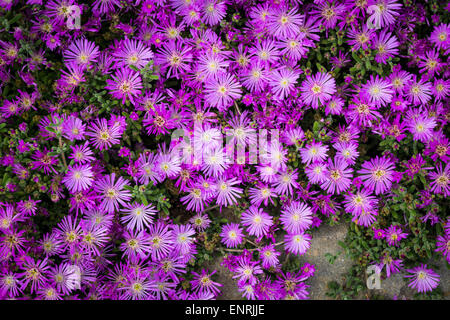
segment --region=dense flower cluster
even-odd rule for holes
[[[76,0],[0,0],[0,91],[0,166],[0,298],[55,299],[212,299],[220,296],[222,284],[217,282],[216,272],[202,265],[205,256],[218,254],[235,279],[238,289],[246,299],[308,299],[307,281],[316,270],[309,262],[293,268],[288,259],[305,254],[310,249],[314,227],[348,217],[353,228],[362,228],[381,250],[365,257],[381,271],[385,265],[386,277],[401,271],[419,293],[434,290],[439,284],[439,276],[424,263],[433,256],[450,260],[450,223],[444,202],[450,194],[450,144],[448,136],[450,76],[447,60],[450,52],[449,6],[436,1],[424,5],[408,0],[296,0],[266,1],[240,0],[96,0],[89,4]]]

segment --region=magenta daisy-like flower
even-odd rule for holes
[[[381,273],[381,271],[385,265],[386,267],[386,274],[388,278],[389,278],[391,274],[397,273],[401,271],[399,269],[403,267],[401,259],[394,259],[388,254],[384,254],[386,255],[383,255],[379,264],[377,264]]]
[[[338,20],[344,19],[345,13],[347,7],[343,4],[338,2],[332,1],[324,1],[318,2],[316,1],[315,9],[310,11],[311,16],[319,17],[317,29],[323,25],[327,30],[335,28]]]
[[[354,216],[360,216],[363,212],[367,212],[371,211],[375,209],[378,203],[378,201],[376,197],[369,195],[372,193],[365,189],[360,190],[362,191],[358,191],[354,194],[352,193],[344,195],[345,199],[343,203],[344,203],[346,211],[350,213]]]
[[[325,113],[328,117],[329,114],[335,115],[339,115],[342,114],[342,110],[345,103],[343,99],[338,96],[333,96],[326,104]]]
[[[215,25],[221,21],[226,14],[227,5],[227,1],[213,0],[206,0],[203,4],[203,5],[201,9],[201,16],[203,21],[207,24],[211,26]]]
[[[276,44],[277,48],[281,50],[281,54],[285,55],[291,62],[295,62],[299,61],[303,57],[307,55],[305,54],[309,51],[309,47],[313,47],[313,43],[311,40],[307,39],[304,33],[299,33],[291,37],[283,38]]]
[[[442,165],[443,164],[439,163],[436,169],[437,169],[436,172],[430,172],[429,174],[429,178],[433,181],[430,183],[431,191],[434,193],[438,194],[442,194],[447,197],[450,196],[450,163],[447,163],[444,169],[443,170]]]
[[[406,126],[413,135],[414,140],[417,140],[425,143],[430,141],[434,137],[434,132],[433,130],[437,125],[436,121],[434,117],[428,117],[426,113],[419,109],[414,112],[408,113],[406,121]]]
[[[151,257],[153,261],[158,261],[168,256],[174,248],[174,236],[173,231],[169,229],[169,225],[164,224],[160,220],[156,224],[152,224],[149,228],[149,238],[151,250]]]
[[[339,142],[332,146],[337,150],[335,158],[341,159],[345,161],[350,165],[354,164],[356,159],[359,155],[359,154],[358,150],[357,152],[358,144],[353,142],[347,143],[339,143]]]
[[[406,97],[410,103],[416,105],[423,104],[427,104],[431,98],[431,92],[432,84],[429,82],[427,82],[423,79],[417,80],[416,76],[414,75],[412,80],[408,84],[405,89],[406,91]]]
[[[336,87],[334,78],[330,74],[326,73],[318,73],[314,76],[307,76],[306,80],[302,84],[301,89],[301,96],[304,102],[311,105],[313,109],[317,109],[319,106],[319,101],[323,106],[326,101],[328,101],[336,91]]]
[[[360,175],[365,187],[371,192],[375,191],[375,195],[381,194],[389,190],[392,184],[393,177],[395,165],[388,159],[384,157],[379,157],[377,156],[369,161],[365,161],[362,165],[362,169],[358,172]]]
[[[387,32],[386,30],[382,30],[380,33],[375,35],[372,41],[372,49],[376,50],[375,62],[386,64],[387,60],[393,57],[398,54],[398,48],[400,45],[395,35],[392,35],[391,32]]]
[[[157,212],[153,205],[145,205],[138,203],[132,204],[125,204],[121,212],[123,216],[120,218],[121,222],[125,224],[129,230],[134,230],[139,231],[144,230],[144,226],[148,228],[152,223],[152,219],[153,221],[152,215],[155,215]]]
[[[305,167],[305,172],[310,182],[314,184],[319,183],[323,183],[327,178],[326,179],[327,170],[328,170],[326,162],[322,162],[318,161],[320,162],[314,162],[310,164]]]
[[[284,239],[285,241],[285,247],[288,252],[298,255],[303,255],[310,248],[311,242],[310,244],[311,236],[311,235],[301,232],[299,233],[287,234]]]
[[[270,228],[273,224],[272,217],[261,209],[255,206],[252,206],[246,210],[242,215],[241,219],[242,225],[247,226],[247,232],[251,235],[258,237],[258,238],[266,235]]]
[[[124,256],[134,261],[138,258],[143,258],[141,259],[147,258],[151,250],[150,244],[150,240],[148,234],[143,231],[138,232],[131,230],[125,230],[124,235],[125,241],[120,245],[120,249],[123,253]]]
[[[390,82],[381,78],[377,74],[375,78],[371,75],[369,80],[366,84],[362,86],[362,93],[366,95],[369,99],[369,101],[379,107],[382,107],[391,102],[394,92],[391,88]]]
[[[450,92],[450,80],[444,79],[436,79],[431,89],[436,101],[440,101],[443,100],[449,96]]]
[[[297,13],[297,9],[295,7],[290,10],[284,9],[283,8],[277,9],[267,18],[267,28],[270,34],[279,39],[283,39],[288,37],[292,37],[296,35],[300,32],[300,27],[302,24],[302,16]]]
[[[222,227],[222,231],[220,235],[221,237],[221,242],[226,245],[227,248],[234,248],[236,247],[243,242],[244,235],[243,234],[242,228],[236,223],[228,223]]]
[[[242,183],[234,177],[230,179],[220,179],[217,183],[217,201],[216,201],[219,206],[229,206],[233,205],[237,203],[237,199],[240,198],[243,191],[242,189],[234,186],[234,185]]]
[[[305,203],[294,201],[283,209],[281,212],[280,219],[284,229],[289,233],[296,233],[303,232],[311,227],[312,223],[312,216],[313,214],[311,210]]]
[[[157,170],[161,173],[162,176],[161,181],[165,178],[173,178],[177,176],[181,170],[181,163],[180,159],[176,153],[172,152],[168,151],[170,152],[162,152],[157,156],[156,163]]]
[[[262,40],[257,42],[254,47],[249,50],[249,53],[261,63],[267,67],[273,64],[277,63],[280,57],[280,52],[277,48],[274,41],[266,39],[267,40]]]
[[[352,168],[349,168],[347,162],[341,159],[335,158],[334,161],[328,160],[328,169],[326,175],[326,180],[321,184],[321,188],[325,190],[330,194],[340,193],[346,190],[350,187],[351,183],[351,179],[353,174]]]
[[[353,96],[353,99],[349,102],[349,106],[347,110],[347,122],[351,122],[351,124],[356,124],[360,126],[367,127],[372,127],[374,122],[376,122],[381,115],[376,109],[378,108],[369,101],[370,97],[362,92],[360,94]]]
[[[312,142],[312,143],[305,146],[304,148],[300,149],[300,153],[303,164],[304,163],[307,165],[311,163],[312,162],[325,161],[328,157],[327,153],[329,149],[327,145],[325,145],[321,142]]]
[[[108,125],[108,121],[103,118],[101,119],[97,119],[96,123],[92,123],[90,128],[86,135],[91,137],[89,142],[93,143],[96,148],[100,150],[106,150],[110,148],[114,144],[120,143],[120,136],[121,138],[120,128],[117,124],[112,126]]]
[[[54,173],[58,173],[57,172],[53,166],[59,163],[58,159],[56,157],[49,155],[50,151],[45,148],[42,150],[44,151],[36,150],[32,156],[32,158],[36,161],[32,161],[32,169],[37,169],[42,170],[47,174]]]
[[[65,61],[69,63],[74,62],[80,65],[85,66],[91,62],[95,62],[100,53],[98,48],[95,43],[90,41],[86,39],[78,39],[73,42],[64,53]]]
[[[118,50],[114,54],[117,62],[117,67],[128,67],[132,66],[141,69],[145,67],[153,57],[153,52],[141,41],[137,40],[133,40],[126,38],[121,44]]]
[[[224,148],[218,148],[212,150],[206,151],[203,156],[202,170],[207,177],[213,176],[217,178],[218,176],[222,175],[225,170],[229,167],[227,163],[227,157]]]
[[[121,99],[123,104],[128,98],[133,105],[135,104],[134,97],[136,97],[141,93],[141,89],[143,88],[141,79],[138,73],[130,68],[122,68],[117,70],[115,74],[112,76],[113,80],[107,79],[106,81],[108,85],[104,88],[110,90],[110,93],[114,98]]]
[[[191,47],[186,45],[181,41],[171,41],[159,50],[155,56],[155,64],[160,66],[163,72],[168,69],[167,78],[173,77],[180,79],[180,73],[184,73],[190,71],[191,67],[190,64],[192,61],[193,57],[191,53]]]
[[[93,179],[94,174],[93,174],[91,166],[88,164],[77,164],[79,165],[69,166],[68,171],[66,175],[62,180],[62,181],[70,191],[73,193],[86,190],[92,185],[94,178]]]
[[[448,235],[442,236],[438,236],[436,239],[436,247],[437,247],[435,251],[437,252],[441,252],[448,262],[450,263],[450,235],[446,234]]]
[[[266,246],[262,247],[258,250],[260,254],[261,263],[263,268],[268,269],[272,267],[276,267],[279,265],[279,261],[278,257],[279,257],[281,253],[276,251],[275,248],[274,244],[271,244]]]
[[[115,172],[111,174],[106,176],[95,182],[94,186],[94,190],[100,195],[101,202],[100,207],[105,210],[109,213],[113,213],[114,211],[119,209],[119,205],[125,206],[127,201],[131,199],[131,194],[128,190],[123,187],[129,186],[128,182],[123,178],[119,176],[116,182],[116,177]]]
[[[188,224],[184,225],[173,225],[172,228],[174,238],[174,242],[175,250],[181,255],[185,255],[190,252],[195,240],[193,237],[195,234],[195,232],[191,225]]]
[[[186,209],[189,210],[193,210],[197,212],[200,212],[204,210],[205,205],[207,197],[205,190],[199,186],[194,186],[188,189],[188,193],[187,195],[180,198],[180,200],[183,204],[187,205]]]
[[[440,74],[440,72],[443,66],[444,66],[441,61],[439,57],[439,52],[435,50],[430,50],[432,51],[428,51],[423,55],[419,56],[419,60],[417,64],[420,69],[419,71],[422,73],[427,73],[427,75],[431,77],[436,74],[436,75]]]
[[[74,4],[74,0],[51,0],[45,4],[45,14],[50,18],[54,19],[59,22],[61,22],[65,20],[70,17],[72,13],[72,9],[70,7]]]
[[[69,156],[69,159],[72,159],[75,163],[79,163],[83,164],[94,160],[93,153],[90,149],[89,147],[89,143],[87,140],[83,145],[79,145],[71,146],[72,152]]]
[[[450,143],[449,139],[444,136],[442,137],[434,137],[434,139],[428,142],[424,151],[424,155],[426,155],[430,157],[433,161],[437,162],[438,158],[447,163],[450,161]]]
[[[440,276],[433,271],[432,269],[428,268],[426,264],[421,264],[421,265],[411,269],[405,270],[411,274],[405,276],[406,278],[410,278],[410,282],[408,286],[415,289],[419,292],[422,293],[426,292],[431,291],[436,288],[439,284]]]
[[[199,58],[199,66],[197,71],[204,77],[204,81],[210,78],[216,78],[220,74],[225,73],[229,64],[229,62],[223,59],[224,58],[220,55],[209,51],[202,54]]]
[[[220,292],[219,287],[222,287],[222,284],[212,281],[211,277],[217,272],[215,270],[211,273],[204,269],[203,268],[200,274],[199,274],[195,272],[190,272],[192,273],[194,277],[192,281],[190,281],[191,284],[194,291],[194,292],[199,293],[205,294],[209,293],[211,294],[218,295]]]
[[[389,25],[394,23],[396,18],[400,14],[399,9],[403,6],[399,3],[397,3],[397,0],[371,0],[368,4],[367,11],[370,15],[367,20],[367,24],[373,26],[377,28],[382,28]]]
[[[350,29],[348,32],[348,36],[350,39],[348,42],[349,45],[352,45],[352,51],[356,51],[360,49],[365,50],[367,50],[374,33],[375,32],[371,29],[367,28],[367,26],[363,26],[362,30],[357,30],[359,29],[354,30]]]
[[[235,272],[237,274],[232,277],[238,279],[238,285],[241,284],[247,283],[251,285],[255,285],[258,281],[257,275],[263,273],[263,271],[259,265],[258,261],[252,261],[250,256],[244,254],[239,257],[237,262],[237,266]]]
[[[226,73],[217,76],[217,79],[209,79],[205,84],[205,99],[211,106],[216,107],[220,110],[225,110],[236,100],[240,98],[242,93],[241,89],[241,85],[237,82],[233,75]]]
[[[121,286],[117,287],[120,292],[120,299],[127,300],[147,300],[151,298],[155,299],[151,294],[153,284],[153,281],[148,278],[147,275],[139,271],[135,272],[136,273],[131,272],[124,275],[123,279],[121,282]]]
[[[290,170],[282,172],[276,176],[276,180],[274,182],[275,192],[281,195],[292,195],[294,194],[294,190],[297,190],[299,185],[298,184],[296,180],[297,180],[298,176],[297,170],[293,171]]]
[[[12,298],[17,296],[22,293],[22,292],[21,288],[23,284],[18,275],[10,271],[6,272],[4,272],[0,277],[0,296]]]
[[[24,290],[31,282],[31,293],[34,293],[46,283],[48,282],[47,274],[49,266],[48,261],[48,257],[41,260],[36,261],[28,256],[25,256],[25,260],[23,263],[22,269],[25,271],[19,275],[23,280],[22,286],[19,290]]]
[[[266,85],[269,78],[268,73],[265,66],[264,67],[260,61],[252,61],[249,67],[242,75],[242,84],[244,87],[252,92],[258,92],[258,93],[262,91]]]
[[[269,80],[269,85],[271,86],[271,90],[274,96],[274,99],[278,100],[282,100],[286,98],[294,88],[297,80],[299,76],[299,72],[294,71],[289,69],[285,67],[277,70],[273,71],[271,76]]]
[[[140,183],[147,185],[151,181],[155,185],[163,180],[162,174],[156,169],[157,156],[153,153],[141,153],[136,164],[138,168],[137,175]]]
[[[407,238],[408,234],[404,232],[402,232],[402,230],[399,226],[395,225],[391,225],[390,227],[385,230],[385,238],[389,245],[398,246],[400,241],[403,239]]]
[[[211,221],[208,216],[207,214],[199,213],[198,213],[192,217],[189,221],[192,224],[193,228],[199,231],[203,231],[210,225]]]
[[[78,118],[73,116],[71,116],[63,122],[62,127],[62,132],[65,137],[72,141],[75,140],[83,140],[84,138],[86,125]]]
[[[368,227],[372,225],[376,220],[376,216],[378,215],[377,211],[372,210],[374,211],[361,211],[361,214],[359,215],[353,215],[352,221],[359,225],[366,227]]]
[[[430,35],[429,38],[431,42],[435,45],[437,49],[444,48],[442,49],[447,50],[449,48],[450,44],[450,24],[440,24],[439,26],[435,26],[433,31]]]

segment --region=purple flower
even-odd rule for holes
[[[329,149],[327,145],[325,145],[321,142],[312,142],[312,143],[305,146],[305,148],[300,149],[300,153],[301,157],[303,163],[308,164],[312,163],[310,162],[325,161],[328,157],[327,153]]]
[[[216,270],[211,273],[204,269],[203,268],[200,274],[193,272],[191,273],[194,275],[194,279],[190,282],[193,288],[194,292],[199,293],[205,294],[207,293],[215,295],[219,295],[220,291],[219,287],[222,287],[222,284],[215,282],[210,277],[216,273]]]
[[[281,8],[279,9],[275,9],[273,13],[267,17],[267,27],[270,34],[277,38],[282,39],[295,36],[300,32],[300,27],[303,20],[301,15],[297,13],[297,9],[293,8],[289,10]]]
[[[431,190],[433,193],[442,194],[447,197],[448,196],[450,196],[450,163],[447,163],[444,169],[442,167],[442,163],[439,163],[439,164],[436,169],[436,172],[432,172],[428,173],[429,177],[432,181],[430,184]]]
[[[369,212],[375,210],[377,206],[378,202],[377,197],[371,196],[371,192],[366,189],[356,192],[356,194],[351,193],[344,196],[345,198],[344,203],[346,211],[350,213],[355,216],[359,216],[364,212]]]
[[[205,84],[205,99],[209,105],[217,108],[222,111],[227,109],[233,102],[235,100],[240,98],[242,93],[241,89],[241,85],[237,82],[231,74],[225,73],[217,76],[217,79],[209,79]]]
[[[367,11],[370,15],[367,20],[367,24],[380,28],[391,25],[396,21],[396,17],[401,14],[397,11],[403,6],[396,1],[398,0],[370,0],[367,7]]]
[[[153,220],[151,216],[156,214],[157,212],[152,205],[145,205],[138,203],[132,204],[125,204],[123,209],[120,212],[124,215],[120,219],[122,223],[125,223],[127,228],[131,230],[141,231],[144,230],[144,226],[148,228],[152,224]]]
[[[249,234],[258,237],[256,238],[260,238],[265,235],[266,235],[270,227],[273,224],[272,217],[261,209],[255,206],[252,206],[243,213],[241,217],[242,225],[247,226],[246,230]]]
[[[402,230],[399,226],[393,225],[392,225],[387,229],[385,231],[385,238],[389,245],[391,245],[398,246],[400,241],[404,239],[409,235],[406,233],[402,232]]]
[[[117,70],[116,73],[112,76],[113,80],[107,79],[106,81],[108,85],[104,88],[110,90],[110,93],[114,98],[121,99],[123,105],[127,99],[135,106],[135,102],[134,98],[141,94],[141,89],[143,88],[140,76],[137,72],[128,68],[123,67]]]
[[[84,164],[78,164],[80,165],[69,166],[68,171],[66,175],[62,180],[62,181],[70,191],[72,193],[87,190],[92,184],[94,179],[92,169],[90,165]]]
[[[336,91],[336,87],[334,78],[330,74],[326,73],[318,73],[314,76],[307,76],[306,80],[302,84],[300,89],[302,93],[301,92],[301,96],[304,102],[311,105],[313,109],[317,109],[319,106],[319,101],[322,106],[323,104],[331,98]]]
[[[114,54],[117,62],[117,67],[130,67],[132,66],[141,69],[145,67],[153,57],[153,53],[142,41],[136,40],[131,40],[126,38],[121,44],[118,50]]]
[[[82,66],[85,66],[93,62],[96,62],[96,58],[98,57],[99,53],[99,48],[95,44],[95,43],[90,41],[86,39],[78,39],[71,43],[68,48],[64,52],[64,57],[67,64],[73,62],[78,64]]]
[[[281,253],[276,251],[274,246],[275,245],[271,244],[260,248],[259,250],[261,262],[263,268],[268,269],[272,267],[275,268],[279,265],[279,262],[278,257],[279,257]]]
[[[374,104],[378,107],[382,107],[391,102],[394,91],[391,88],[391,84],[387,80],[380,78],[377,74],[375,78],[371,75],[369,80],[366,84],[362,86],[361,91],[364,94],[368,97],[370,102]]]
[[[371,192],[375,191],[375,195],[381,194],[389,190],[392,184],[394,164],[388,159],[384,157],[380,157],[376,156],[376,157],[362,164],[362,169],[358,172],[363,180],[364,187],[365,187]]]
[[[246,284],[255,285],[258,281],[256,276],[263,273],[263,271],[259,265],[257,261],[252,261],[250,257],[244,254],[245,255],[240,256],[238,261],[236,270],[235,271],[236,275],[233,276],[233,278],[238,278],[238,285]]]
[[[282,214],[280,216],[280,220],[283,226],[283,229],[290,233],[296,233],[303,232],[311,227],[312,223],[312,212],[310,208],[304,203],[298,202],[293,202],[282,210]]]
[[[329,158],[328,163],[328,169],[326,175],[325,174],[326,180],[321,184],[321,188],[325,190],[331,194],[340,193],[346,190],[350,187],[353,171],[344,160],[335,158],[333,162]]]
[[[310,244],[311,237],[310,235],[302,232],[297,233],[287,234],[284,239],[285,243],[285,247],[288,252],[298,255],[302,255],[306,253],[306,251],[310,248],[311,242]]]
[[[227,246],[227,248],[234,248],[236,247],[243,242],[243,235],[242,228],[239,227],[239,224],[233,223],[228,223],[222,227],[222,231],[220,235],[221,237],[221,242]]]
[[[269,79],[269,84],[271,88],[275,100],[281,100],[285,99],[295,87],[296,82],[299,76],[299,72],[285,68],[281,68],[273,71]]]
[[[420,293],[431,291],[437,287],[439,283],[440,276],[433,271],[432,269],[428,268],[426,264],[421,264],[421,265],[411,269],[405,270],[411,274],[405,276],[405,278],[410,278],[410,282],[408,286],[415,289]]]
[[[100,207],[110,213],[118,210],[120,205],[125,206],[127,201],[131,199],[131,193],[126,189],[124,187],[129,185],[127,181],[123,178],[119,176],[116,182],[116,177],[115,173],[105,176],[99,180],[95,182],[94,187],[95,192],[99,194],[101,201]]]

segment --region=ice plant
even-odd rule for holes
[[[308,76],[306,80],[302,84],[301,89],[302,95],[301,95],[304,102],[311,105],[316,110],[319,106],[319,101],[322,106],[323,104],[331,98],[336,91],[336,86],[334,78],[330,74],[326,73],[318,73],[314,76]]]
[[[110,93],[114,98],[121,99],[122,103],[128,100],[133,104],[135,104],[134,98],[138,96],[141,92],[142,86],[142,82],[140,77],[138,73],[128,68],[121,68],[112,76],[112,80],[108,79],[106,81],[108,85],[104,88],[110,90]]]
[[[365,162],[362,165],[362,169],[358,171],[360,175],[364,182],[364,186],[370,191],[374,191],[376,195],[386,192],[391,187],[392,183],[394,167],[393,163],[388,159],[384,157],[377,157]]]
[[[437,1],[391,0],[237,1],[219,0],[94,0],[88,5],[71,0],[0,0],[0,215],[0,299],[29,300],[214,300],[222,294],[223,277],[209,267],[219,264],[230,271],[236,294],[251,300],[307,299],[318,295],[307,281],[315,272],[326,273],[326,267],[305,262],[320,250],[321,230],[333,239],[337,224],[349,224],[342,244],[357,265],[373,265],[386,276],[401,273],[424,298],[442,298],[437,272],[421,264],[427,258],[449,261],[450,220],[447,211],[450,188],[450,141],[448,136],[450,83],[448,65],[450,46],[449,5]],[[358,285],[365,269],[355,268],[346,276],[347,286],[339,278],[325,293],[334,298],[353,298],[371,293]]]
[[[110,175],[105,176],[94,184],[94,190],[101,195],[101,208],[105,210],[110,213],[114,212],[114,210],[118,210],[120,204],[125,206],[127,201],[131,199],[131,195],[129,191],[123,187],[128,186],[128,182],[120,176],[116,178],[115,172]]]
[[[415,289],[421,293],[431,291],[436,288],[439,283],[440,276],[433,271],[432,269],[428,268],[426,264],[421,264],[421,265],[411,269],[405,270],[411,274],[405,275],[406,278],[410,278],[410,282],[408,286]]]

